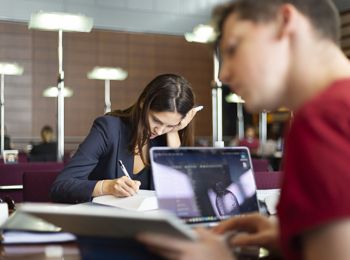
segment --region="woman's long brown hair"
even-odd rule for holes
[[[164,74],[158,76],[149,83],[145,88],[134,105],[124,110],[116,110],[106,114],[118,117],[131,124],[131,141],[129,147],[130,152],[133,154],[140,154],[142,161],[147,165],[149,165],[149,158],[148,151],[146,155],[142,155],[142,149],[146,144],[149,148],[150,136],[149,115],[150,111],[155,112],[176,112],[180,114],[184,117],[194,106],[194,95],[191,87],[188,81],[182,77],[174,74]],[[186,127],[178,132],[182,146],[192,146],[194,142],[193,124],[192,122]]]

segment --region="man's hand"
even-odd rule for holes
[[[168,259],[194,260],[198,259],[199,260],[211,259],[218,260],[227,260],[225,259],[233,260],[235,259],[225,241],[222,237],[204,229],[197,229],[198,239],[197,241],[191,241],[180,239],[175,238],[165,235],[146,233],[138,235],[137,239],[148,246],[150,250]]]
[[[278,225],[277,218],[273,217],[267,217],[262,215],[258,213],[254,213],[250,214],[240,216],[233,217],[223,222],[214,228],[213,231],[219,234],[223,234],[228,231],[235,230],[243,233],[239,233],[230,240],[229,243],[232,246],[256,246],[263,247],[269,250],[271,253],[280,255],[281,253],[279,243],[279,229]]]

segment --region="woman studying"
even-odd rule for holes
[[[95,119],[89,134],[81,144],[73,157],[56,179],[51,188],[51,196],[53,201],[67,203],[79,203],[89,201],[94,197],[105,195],[114,195],[118,197],[132,196],[140,189],[153,189],[153,183],[149,165],[149,148],[153,146],[163,146],[178,147],[182,145],[189,146],[193,144],[193,134],[191,122],[199,108],[194,108],[194,96],[191,86],[183,77],[171,74],[166,74],[155,77],[145,88],[134,105],[124,110],[116,110]],[[130,178],[124,174],[121,165],[124,165],[125,169],[129,174]]]

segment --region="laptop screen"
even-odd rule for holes
[[[227,218],[231,216],[259,210],[256,195],[256,189],[250,157],[248,149],[243,147],[219,148],[182,148],[176,149],[161,147],[155,147],[151,149],[151,162],[152,170],[156,192],[158,199],[159,208],[169,210],[173,212],[188,223],[216,222]]]

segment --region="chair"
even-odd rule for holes
[[[23,151],[19,151],[18,158],[18,162],[21,163],[26,163],[28,162],[28,158],[26,153]]]
[[[51,186],[54,181],[59,173],[59,171],[46,171],[42,172],[39,171],[35,172],[23,172],[23,202],[51,202],[50,196],[50,192]]]
[[[259,172],[265,172],[269,171],[269,161],[266,159],[252,159],[252,163],[254,171]]]
[[[282,174],[284,174],[280,171],[276,171],[274,172],[256,172],[254,173],[257,189],[279,189],[281,188]]]
[[[60,172],[64,168],[64,164],[61,162],[34,162],[32,163],[28,163],[6,164],[0,163],[0,197],[10,196],[17,202],[23,202],[23,191],[22,187],[23,183],[23,172]]]

